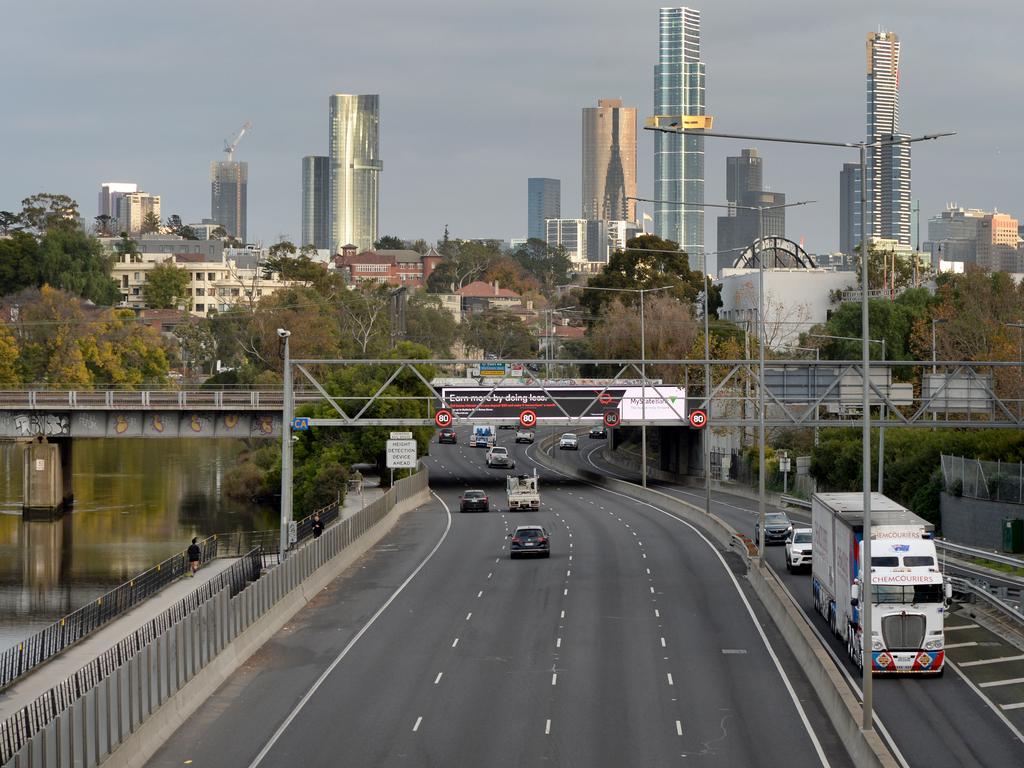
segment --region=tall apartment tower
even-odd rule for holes
[[[353,243],[359,251],[370,250],[378,235],[379,177],[382,170],[379,146],[379,95],[333,94],[329,101],[329,193],[330,247],[338,254],[342,246]]]
[[[654,197],[661,202],[654,206],[654,233],[677,243],[688,253],[691,268],[704,271],[704,141],[702,136],[655,132]],[[686,7],[660,8],[659,31],[659,61],[654,70],[654,124],[662,127],[675,126],[687,129],[711,128],[711,120],[706,115],[705,90],[705,64],[700,59],[700,12]]]
[[[301,246],[313,245],[316,249],[330,249],[330,238],[329,196],[330,190],[330,160],[328,156],[305,156],[302,161]]]
[[[860,246],[861,238],[861,231],[860,208],[861,202],[860,165],[856,163],[844,163],[840,173],[839,184],[840,189],[839,202],[840,213],[839,236],[839,251],[848,256],[853,255]]]
[[[561,219],[560,179],[548,178],[528,178],[528,238],[545,240],[547,236],[546,219]]]
[[[636,150],[637,112],[635,108],[623,107],[620,99],[599,99],[597,107],[584,108],[582,115],[582,218],[589,220],[620,220],[635,221],[636,201],[630,198],[636,198]]]
[[[97,216],[108,216],[117,221],[119,214],[120,200],[124,195],[139,192],[137,183],[119,182],[103,182],[98,197],[98,211]]]
[[[736,259],[742,250],[753,244],[760,237],[785,236],[785,194],[763,190],[763,165],[757,149],[741,149],[741,156],[726,157],[726,194],[728,206],[726,215],[718,217],[718,229],[717,248],[719,253],[718,264],[728,263]]]
[[[248,166],[246,162],[230,160],[211,162],[210,170],[211,190],[211,220],[222,226],[229,235],[246,243],[247,213],[247,186]]]
[[[911,246],[911,157],[909,144],[890,144],[869,148],[867,155],[868,191],[868,212],[872,237],[893,240],[903,245]],[[870,143],[908,137],[900,133],[899,80],[900,40],[893,32],[875,32],[867,35],[867,139]]]
[[[142,233],[146,219],[151,213],[158,221],[161,216],[161,199],[159,195],[153,195],[141,191],[135,192],[122,193],[118,200],[117,232],[127,232],[131,237]]]

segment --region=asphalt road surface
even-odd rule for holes
[[[1021,680],[1021,659],[994,667],[972,665],[979,647],[990,658],[1022,657],[1021,651],[1006,644],[991,633],[971,623],[966,613],[954,607],[947,624],[947,645],[965,645],[947,650],[947,671],[942,679],[874,677],[873,696],[880,730],[888,733],[904,765],[934,768],[966,766],[1024,766],[1024,708],[1003,709],[997,697],[1013,689],[1002,685],[990,688],[980,680],[992,680],[991,675],[972,682],[971,677],[994,670],[1004,679]],[[860,692],[860,672],[848,660],[844,643],[830,632],[827,622],[813,610],[810,573],[787,574],[783,546],[765,547],[768,562],[808,617]],[[753,538],[758,506],[756,500],[713,490],[711,511],[741,532]],[[605,443],[583,437],[578,452],[558,451],[557,459],[639,484],[639,474],[605,462],[600,455]],[[703,508],[706,496],[703,489],[649,481],[650,486]],[[802,521],[809,526],[809,511],[785,510],[798,526]],[[958,661],[966,661],[968,666],[961,668]]]
[[[484,468],[484,452],[459,446],[431,446],[431,484],[437,500],[407,515],[380,544],[304,609],[178,730],[149,764],[156,766],[389,766],[678,766],[851,766],[811,689],[760,605],[750,598],[736,555],[722,555],[687,524],[650,506],[541,471],[542,510],[509,514],[504,506],[504,472]],[[520,523],[544,524],[552,538],[551,559],[508,559],[507,534]],[[457,497],[467,487],[486,489],[498,509],[486,514],[459,514]],[[518,472],[532,470],[525,446],[515,446]],[[510,431],[500,441],[512,448]]]

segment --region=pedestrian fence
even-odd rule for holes
[[[321,537],[295,548],[281,564],[258,577],[263,555],[255,548],[231,568],[171,608],[0,725],[0,767],[9,768],[93,768],[137,730],[147,718],[194,677],[230,643],[318,569],[348,547],[400,503],[412,498],[430,486],[426,469],[396,483],[384,495],[350,517],[325,529]]]
[[[985,461],[952,456],[941,455],[941,465],[945,491],[951,495],[992,501],[1024,504],[1024,464],[996,461]]]

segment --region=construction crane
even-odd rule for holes
[[[228,162],[233,161],[233,155],[239,143],[245,134],[252,126],[251,122],[247,121],[242,127],[233,140],[229,142],[225,139],[223,151],[228,155]]]

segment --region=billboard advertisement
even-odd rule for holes
[[[456,417],[477,419],[496,418],[518,419],[524,410],[534,411],[538,422],[553,418],[577,417],[585,420],[602,421],[606,410],[618,408],[623,421],[638,420],[688,422],[684,388],[652,384],[645,388],[638,386],[608,386],[550,387],[545,390],[539,387],[497,387],[492,390],[486,387],[446,387],[441,389],[445,405]]]

